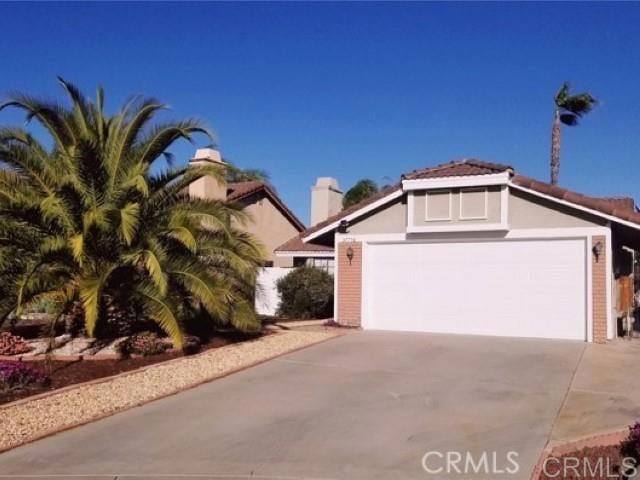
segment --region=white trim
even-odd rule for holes
[[[305,242],[322,235],[336,228],[342,220],[350,221],[378,208],[383,205],[400,197],[406,193],[401,188],[376,201],[359,209],[352,213],[341,218],[302,238],[302,241]]]
[[[449,242],[460,241],[458,242],[471,241],[485,241],[493,239],[532,239],[545,238],[556,239],[585,237],[591,235],[607,235],[610,230],[606,227],[577,227],[573,228],[543,228],[510,230],[501,236],[494,236],[490,237],[469,235],[464,237],[454,236],[446,238],[441,237],[435,238],[410,238],[404,233],[395,233],[377,234],[373,233],[353,234],[336,234],[336,241],[344,241],[378,243],[381,242],[400,243],[404,242],[409,243],[423,243],[429,241],[442,242],[443,240]],[[446,231],[442,233],[450,233],[454,235],[465,232]]]
[[[501,187],[500,198],[500,207],[501,223],[504,225],[508,225],[509,211],[509,202],[510,198],[508,185],[504,185]]]
[[[445,189],[441,190],[434,190],[425,192],[425,207],[424,220],[425,222],[444,221],[451,221],[452,217],[453,207],[452,208],[453,200],[453,191],[450,189]],[[430,194],[440,194],[442,193],[448,193],[449,209],[448,217],[434,218],[429,217],[428,206],[428,199]]]
[[[361,285],[360,300],[361,304],[360,321],[360,327],[363,327],[365,315],[369,315],[369,311],[368,304],[364,300],[364,293],[368,287],[369,279],[367,263],[369,263],[364,260],[367,258],[368,244],[362,241],[361,246],[362,257],[361,262]]]
[[[331,251],[305,251],[302,250],[298,251],[275,251],[276,256],[283,257],[315,257],[319,258],[324,257],[334,257],[335,252]]]
[[[632,222],[607,214],[564,200],[545,194],[536,191],[513,183],[509,181],[509,186],[517,189],[548,200],[554,202],[577,209],[608,220],[640,230],[640,224]]]
[[[415,195],[414,191],[409,191],[407,194],[407,220],[405,225],[408,227],[414,225],[415,221]]]
[[[574,228],[543,228],[523,229],[511,230],[507,233],[506,238],[569,238],[586,237],[590,235],[606,235],[609,230],[607,227],[578,227]]]
[[[466,176],[444,177],[410,180],[402,180],[402,187],[404,191],[417,190],[440,189],[446,188],[465,187],[480,186],[503,185],[508,183],[510,176],[510,172],[507,171],[496,174]]]
[[[446,225],[426,226],[417,226],[411,225],[407,226],[407,233],[438,233],[449,232],[453,233],[457,232],[480,231],[506,231],[509,229],[507,225],[500,223],[495,223],[459,224],[451,223]]]
[[[405,241],[407,238],[404,233],[373,234],[367,234],[336,234],[336,242],[366,242],[389,241]]]
[[[467,188],[460,189],[458,193],[459,199],[459,215],[458,219],[462,221],[471,220],[484,220],[488,219],[488,214],[489,192],[487,187],[473,187]],[[469,217],[463,216],[463,203],[464,193],[473,193],[475,192],[484,192],[484,214],[480,216],[473,216]]]

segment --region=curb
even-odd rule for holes
[[[179,389],[148,399],[84,420],[68,424],[60,428],[40,432],[27,439],[7,447],[0,447],[0,453],[4,452],[65,431],[100,420],[125,411],[189,390],[210,382],[259,365],[278,357],[299,351],[306,348],[326,342],[345,335],[345,333],[333,332],[333,335],[269,357],[227,371]],[[0,412],[14,406],[49,397],[78,388],[111,381],[115,379],[144,371],[159,366],[164,366],[184,359],[186,357],[179,357],[115,375],[73,385],[14,401],[0,406]],[[198,357],[206,354],[210,351],[206,351],[188,357],[191,358]],[[276,335],[287,335],[285,333]],[[253,342],[257,340],[248,341]]]

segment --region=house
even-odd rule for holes
[[[221,185],[214,179],[210,177],[204,177],[191,184],[189,188],[189,195],[197,198],[220,199],[242,205],[252,220],[242,227],[261,241],[264,246],[268,256],[266,265],[290,266],[293,262],[292,258],[274,258],[274,249],[288,239],[304,230],[304,225],[279,197],[273,188],[264,181],[251,181],[232,183]],[[190,160],[190,164],[207,163],[217,163],[221,165],[226,165],[218,151],[210,148],[197,149],[195,156]]]
[[[295,265],[324,259],[335,262],[335,318],[341,324],[371,329],[567,339],[603,342],[616,336],[618,317],[623,313],[616,310],[617,280],[632,274],[632,251],[640,250],[640,217],[631,198],[593,198],[517,174],[508,166],[468,159],[417,170],[403,175],[400,182],[353,206],[332,215],[295,236],[276,249],[276,255],[294,259]]]

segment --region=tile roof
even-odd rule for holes
[[[227,186],[227,201],[233,201],[238,200],[246,197],[261,190],[265,187],[265,183],[261,181],[246,181],[244,182],[229,183]]]
[[[513,171],[512,167],[505,165],[486,162],[475,159],[464,159],[426,168],[415,170],[403,175],[403,179],[408,180],[449,177],[486,175],[501,173],[507,171]]]
[[[305,226],[289,208],[284,203],[271,186],[264,182],[255,180],[257,181],[251,181],[231,183],[227,184],[227,200],[231,202],[239,201],[252,195],[259,192],[264,191],[265,195],[271,199],[276,206],[291,223],[300,231],[304,230]]]
[[[631,222],[640,224],[640,213],[635,210],[634,199],[627,197],[601,198],[591,197],[521,175],[513,175],[513,168],[506,165],[486,162],[475,159],[464,159],[413,171],[401,176],[403,180],[496,174],[508,171],[512,174],[511,183],[562,200]],[[315,244],[303,243],[302,239],[364,207],[402,188],[401,183],[381,190],[372,196],[352,206],[305,230],[276,249],[278,251],[330,251],[334,248]]]
[[[627,210],[636,211],[635,200],[630,197],[602,197],[601,199],[611,203]]]
[[[619,199],[591,197],[586,195],[568,190],[558,186],[536,180],[532,178],[520,175],[514,175],[511,180],[512,183],[558,199],[594,210],[601,213],[619,218],[633,223],[640,224],[640,213],[636,212],[634,208],[629,208],[634,199]]]
[[[302,241],[302,235],[299,235],[286,242],[282,245],[276,248],[276,251],[294,251],[317,252],[330,252],[334,250],[334,247],[332,246],[323,245],[309,242],[306,243]]]

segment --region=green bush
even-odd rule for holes
[[[283,317],[304,319],[323,318],[331,317],[333,313],[333,303],[334,281],[333,276],[323,270],[313,267],[299,267],[277,281],[277,289],[281,297],[280,304],[278,310],[278,315]]]

